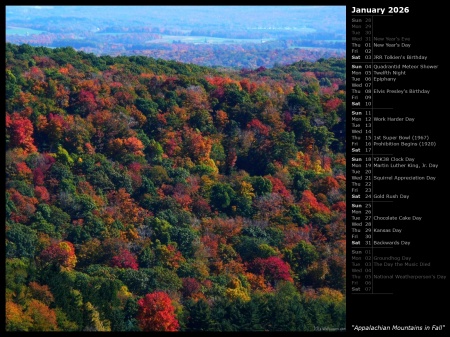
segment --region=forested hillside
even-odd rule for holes
[[[268,69],[229,71],[138,56],[99,57],[69,48],[49,48],[6,44],[6,197],[6,329],[10,331],[246,331],[313,330],[317,327],[345,328],[345,213],[346,209],[345,144],[345,59],[322,59],[314,63],[304,61]]]

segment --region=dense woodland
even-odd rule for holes
[[[99,57],[67,47],[53,49],[6,43],[6,213],[6,330],[14,331],[248,331],[313,330],[317,327],[345,328],[345,212],[346,208],[345,145],[345,59],[329,58],[314,62],[300,61],[287,66],[228,71],[141,56]]]
[[[33,34],[28,36],[14,35],[7,37],[8,41],[15,44],[29,44],[33,46],[62,47],[69,46],[81,51],[98,55],[104,55],[117,56],[121,55],[136,56],[144,56],[207,66],[242,68],[271,67],[275,65],[284,65],[293,63],[300,60],[315,61],[320,58],[342,58],[345,54],[345,42],[331,42],[315,40],[311,37],[304,39],[295,38],[282,40],[266,40],[262,38],[257,42],[245,43],[230,39],[224,40],[229,42],[221,43],[207,37],[198,38],[198,43],[185,42],[182,35],[169,39],[159,34],[140,32],[114,33],[103,35],[90,32],[81,39],[71,34],[61,34],[49,33]]]

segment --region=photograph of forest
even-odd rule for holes
[[[6,6],[5,85],[5,291],[6,331],[295,331],[346,330],[346,96],[345,7],[186,6],[160,7]]]

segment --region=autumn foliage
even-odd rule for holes
[[[179,327],[179,324],[175,316],[174,311],[175,309],[171,303],[170,297],[164,292],[154,292],[146,295],[141,299],[138,302],[139,309],[137,319],[138,319],[140,328],[144,331],[177,331]]]
[[[5,182],[6,324],[9,331],[174,331],[279,330],[289,323],[289,330],[314,330],[314,322],[323,321],[332,326],[345,326],[346,200],[345,187],[345,59],[328,59],[317,62],[301,61],[283,66],[237,70],[205,67],[138,56],[97,56],[67,48],[38,48],[6,44],[6,68],[7,72]]]
[[[121,268],[130,268],[136,270],[138,269],[138,263],[137,263],[135,255],[133,254],[129,251],[125,249],[121,249],[123,250],[120,250],[118,255],[113,256],[111,260],[111,266]]]
[[[290,274],[290,270],[289,265],[278,257],[273,256],[265,259],[260,258],[256,258],[253,262],[251,268],[253,270],[258,274],[263,275],[272,282],[279,280],[290,281],[292,282],[293,280]]]
[[[29,119],[25,117],[22,117],[19,113],[15,112],[10,115],[8,113],[6,116],[6,127],[9,132],[11,145],[13,147],[18,147],[24,150],[25,153],[35,152],[37,149],[34,144],[33,133],[33,125]]]
[[[49,265],[50,264],[62,267],[62,268],[71,269],[75,267],[77,260],[74,247],[72,243],[67,241],[61,241],[61,242],[53,244],[46,248],[41,252],[40,257],[41,262],[45,265]]]

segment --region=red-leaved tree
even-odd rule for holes
[[[175,315],[175,309],[171,302],[170,297],[165,292],[158,291],[148,294],[138,301],[139,309],[137,318],[139,323],[139,327],[144,331],[177,331],[179,327],[179,323]]]
[[[258,274],[262,275],[272,284],[280,280],[288,281],[292,282],[293,280],[290,274],[290,268],[288,264],[278,257],[273,256],[268,258],[256,258],[253,262],[250,269]]]
[[[6,117],[6,128],[8,129],[10,137],[10,142],[11,146],[15,147],[19,147],[23,149],[25,153],[37,152],[36,146],[34,145],[33,130],[33,124],[28,118],[22,117],[19,113],[15,112],[11,115],[7,114]]]
[[[116,266],[120,268],[127,268],[131,269],[138,270],[138,263],[137,263],[135,255],[126,249],[121,249],[123,250],[120,250],[119,254],[113,257],[111,261],[111,264],[113,267]]]
[[[77,262],[77,260],[74,247],[72,243],[67,241],[60,241],[62,242],[55,243],[44,249],[40,254],[40,258],[41,262],[45,265],[53,264],[62,268],[63,269],[70,270],[74,268]]]

